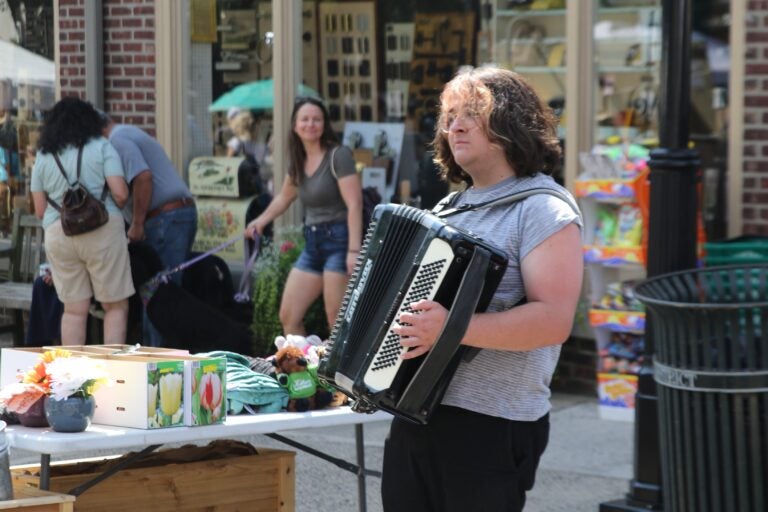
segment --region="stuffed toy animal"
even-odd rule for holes
[[[329,405],[333,399],[333,392],[322,385],[317,378],[317,365],[310,365],[299,348],[291,346],[285,346],[276,353],[273,360],[276,371],[275,377],[280,385],[286,388],[289,394],[288,410],[302,412],[314,409],[320,409]]]
[[[278,351],[286,347],[294,347],[299,348],[310,365],[318,365],[324,349],[323,341],[316,335],[310,335],[306,337],[298,335],[290,334],[286,336],[277,336],[274,343]]]

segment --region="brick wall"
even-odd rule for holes
[[[133,124],[155,135],[155,45],[154,10],[155,0],[103,0],[104,14],[103,19],[104,37],[104,93],[105,109],[116,121]],[[60,60],[62,96],[73,95],[85,97],[84,10],[84,0],[59,0]]]
[[[59,23],[60,79],[61,93],[62,97],[71,96],[85,97],[85,56],[84,39],[85,21],[84,0],[59,0]]]
[[[104,58],[105,104],[106,110],[118,121],[132,124],[145,129],[151,134],[155,135],[155,53],[154,0],[104,0]]]
[[[748,6],[746,33],[745,84],[744,143],[743,218],[743,230],[744,234],[768,235],[768,131],[766,127],[768,123],[768,1],[760,1],[750,0]]]

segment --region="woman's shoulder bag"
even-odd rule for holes
[[[59,212],[63,230],[66,236],[74,236],[95,230],[108,222],[109,216],[104,203],[108,190],[106,182],[100,200],[94,197],[79,181],[80,177],[83,147],[78,148],[77,167],[77,176],[75,182],[70,184],[67,176],[57,154],[52,153],[60,172],[70,186],[63,196],[61,207],[49,197],[47,201]]]

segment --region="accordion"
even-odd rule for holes
[[[506,269],[508,257],[505,253],[471,234],[453,227],[427,211],[401,205],[385,204],[375,208],[355,270],[350,280],[331,335],[331,345],[318,370],[320,379],[347,394],[353,401],[353,410],[370,413],[378,408],[417,423],[427,423],[435,406],[439,403],[466,348],[460,344],[473,313],[486,308]],[[400,336],[392,332],[402,312],[411,312],[410,304],[423,299],[437,301],[449,311],[443,330],[429,352],[417,358],[404,360],[399,356],[408,349],[400,345]]]

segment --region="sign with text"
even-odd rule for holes
[[[239,157],[218,157],[204,156],[193,159],[189,166],[189,184],[191,192],[195,195],[221,197],[230,197],[235,198],[240,197],[238,178],[238,170],[243,158]]]

